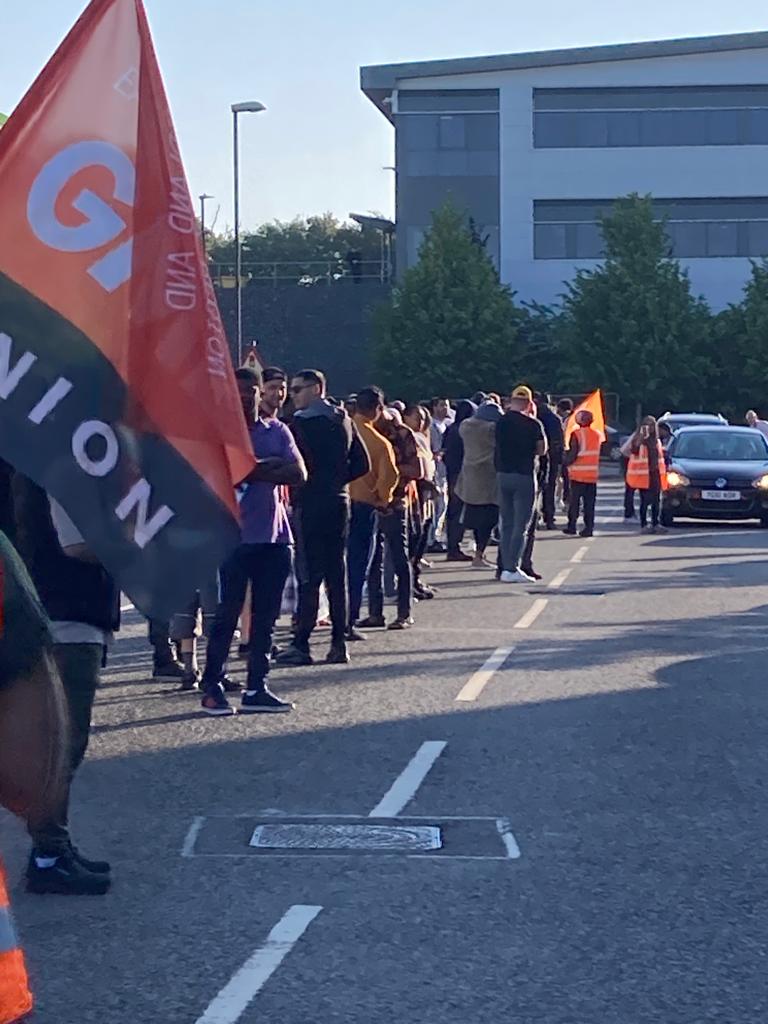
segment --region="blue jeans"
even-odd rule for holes
[[[245,599],[248,583],[251,582],[251,628],[247,678],[247,689],[264,691],[269,670],[274,628],[280,613],[283,590],[291,568],[292,554],[289,545],[275,544],[241,544],[220,569],[220,600],[210,632],[203,682],[206,691],[217,690],[226,662],[234,633]]]
[[[537,493],[535,477],[521,474],[500,472],[497,475],[499,487],[501,528],[501,552],[503,569],[514,573],[520,566],[525,544],[526,532],[533,516]]]
[[[349,622],[351,627],[359,619],[361,610],[363,591],[373,553],[374,538],[376,522],[376,511],[373,506],[353,501],[351,505],[351,514],[347,562],[349,598]]]

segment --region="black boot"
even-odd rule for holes
[[[97,874],[109,874],[111,871],[111,866],[109,862],[100,860],[92,860],[86,857],[70,842],[69,850],[72,857],[82,868],[89,872]]]
[[[108,875],[87,871],[69,851],[58,856],[51,867],[38,867],[33,850],[27,869],[27,881],[26,888],[28,892],[38,894],[79,895],[103,895],[110,889],[111,881]]]

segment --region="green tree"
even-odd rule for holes
[[[715,371],[711,397],[712,407],[737,420],[741,420],[747,408],[757,408],[763,414],[768,414],[768,259],[752,263],[752,271],[741,302],[730,306],[716,316],[714,322],[714,353]]]
[[[462,213],[449,202],[433,214],[433,220],[420,249],[418,262],[405,273],[401,284],[393,293],[391,303],[380,309],[375,324],[375,355],[381,382],[393,394],[411,399],[437,394],[467,396],[479,388],[507,388],[514,378],[517,367],[517,330],[521,315],[508,288],[500,283],[495,267]]]
[[[381,254],[381,237],[378,231],[352,223],[342,222],[329,213],[296,219],[289,221],[275,221],[263,224],[256,231],[242,233],[243,262],[252,274],[269,276],[271,268],[247,267],[251,264],[294,263],[294,268],[281,268],[281,276],[295,274],[296,278],[326,276],[330,265],[331,274],[342,275],[351,272],[347,255],[357,251],[363,261],[379,261]],[[231,232],[223,235],[209,236],[209,258],[213,263],[231,267],[235,262],[234,241]]]
[[[605,263],[592,271],[579,271],[567,288],[564,304],[564,340],[568,356],[579,373],[584,390],[600,387],[619,394],[622,409],[638,417],[644,412],[659,412],[680,405],[700,408],[705,399],[711,367],[710,350],[710,313],[703,300],[692,296],[688,275],[670,255],[670,246],[664,223],[654,218],[651,196],[631,195],[617,201],[611,214],[600,219],[605,246]]]

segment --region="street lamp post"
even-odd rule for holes
[[[238,365],[242,362],[243,337],[242,320],[242,282],[241,278],[242,258],[240,239],[239,198],[239,159],[238,114],[243,113],[258,113],[266,110],[265,105],[258,101],[248,101],[240,103],[232,104],[231,109],[233,117],[233,155],[234,177],[234,236],[236,267],[236,338]]]
[[[203,253],[205,258],[207,255],[205,215],[205,206],[206,200],[214,198],[214,196],[204,193],[199,196],[201,213],[200,212],[201,234]]]

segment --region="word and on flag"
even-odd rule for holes
[[[145,614],[164,618],[184,605],[201,583],[211,578],[240,537],[234,488],[252,469],[254,462],[214,290],[204,261],[200,237],[142,0],[93,0],[0,132],[0,456],[43,488],[64,507],[91,549]]]

